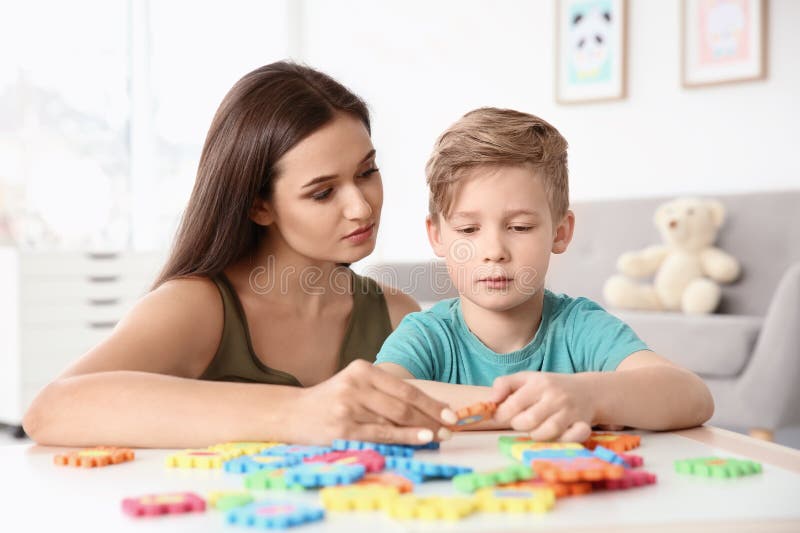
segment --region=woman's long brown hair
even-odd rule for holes
[[[175,237],[169,258],[154,284],[153,290],[168,280],[190,276],[214,276],[256,248],[265,229],[250,220],[249,213],[257,197],[269,200],[276,175],[276,164],[283,155],[302,140],[332,120],[336,111],[349,113],[361,120],[370,131],[370,120],[366,105],[360,98],[329,76],[308,67],[288,62],[276,62],[254,70],[239,80],[225,96],[214,117],[202,150],[195,184]]]

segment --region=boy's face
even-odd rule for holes
[[[574,215],[570,212],[554,225],[542,181],[531,166],[479,167],[470,171],[459,183],[454,191],[453,202],[448,216],[438,215],[438,221],[427,220],[429,239],[437,256],[445,258],[450,275],[462,298],[466,298],[479,307],[497,311],[510,310],[525,303],[542,290],[551,253],[561,253],[565,251],[572,235]]]

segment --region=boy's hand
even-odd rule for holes
[[[534,372],[521,372],[494,379],[490,400],[499,403],[494,418],[501,422],[509,422],[512,429],[529,432],[531,439],[539,441],[548,441],[559,440],[567,442],[583,442],[590,436],[592,422],[595,414],[593,404],[587,388],[574,375]]]

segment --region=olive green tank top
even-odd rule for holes
[[[224,307],[224,322],[221,340],[216,354],[200,378],[206,380],[245,382],[295,386],[302,386],[298,379],[286,372],[268,367],[258,359],[253,348],[250,334],[242,305],[232,285],[224,274],[211,278],[219,289]],[[356,359],[364,359],[372,363],[383,342],[392,331],[387,304],[381,287],[371,278],[358,275],[352,271],[353,306],[343,341],[339,351],[337,372]]]

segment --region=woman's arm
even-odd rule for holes
[[[222,332],[223,310],[218,291],[209,279],[171,280],[143,298],[113,332],[109,338],[89,352],[39,393],[26,413],[23,424],[29,435],[39,443],[78,446],[105,444],[164,447],[202,446],[230,440],[277,440],[300,443],[329,443],[334,437],[389,442],[419,442],[442,426],[444,405],[420,393],[417,389],[372,367],[364,361],[356,361],[340,373],[312,388],[298,389],[269,385],[212,382],[197,380],[216,352]]]

